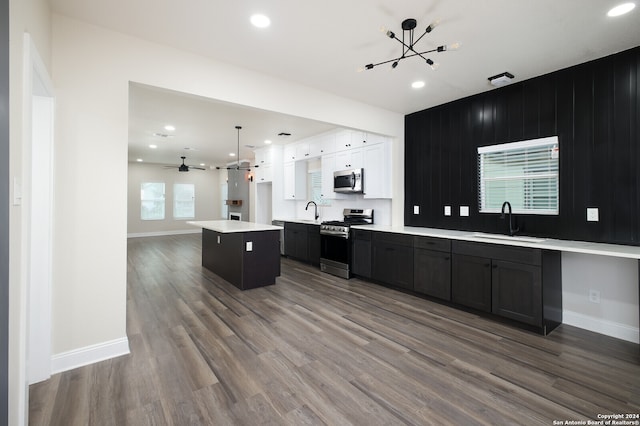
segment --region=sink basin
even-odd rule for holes
[[[514,236],[495,234],[473,233],[468,236],[475,238],[489,240],[514,241],[526,242],[531,243],[538,243],[546,241],[546,239],[533,237],[523,236]]]

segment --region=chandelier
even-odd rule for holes
[[[216,166],[216,169],[221,170],[219,169],[234,170],[245,170],[250,172],[252,167],[250,166],[241,166],[240,153],[240,130],[243,128],[240,126],[234,126],[237,131],[237,148],[236,163],[234,166],[233,164],[225,166]],[[258,168],[260,165],[254,165],[253,168]]]
[[[395,69],[401,60],[417,56],[421,58],[431,69],[435,70],[439,65],[425,55],[436,52],[443,52],[449,50],[456,50],[460,47],[460,43],[455,43],[448,46],[442,45],[430,50],[419,51],[415,46],[424,36],[432,31],[438,23],[438,21],[431,23],[417,39],[414,39],[414,32],[417,25],[416,19],[410,18],[403,20],[401,26],[403,31],[401,41],[392,30],[381,29],[390,38],[396,40],[403,46],[402,53],[399,57],[373,64],[367,64],[358,71],[369,70],[380,65],[391,63],[392,69]]]

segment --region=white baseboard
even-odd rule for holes
[[[154,236],[165,236],[172,235],[191,234],[200,233],[203,231],[199,228],[195,229],[184,230],[164,231],[150,232],[142,233],[131,233],[127,234],[127,238],[151,237]]]
[[[595,332],[601,334],[638,344],[640,341],[640,330],[636,327],[589,316],[582,314],[565,310],[563,313],[563,323],[569,325]]]
[[[124,355],[130,354],[128,338],[123,338],[86,347],[54,355],[52,358],[52,374],[59,373],[98,362]]]

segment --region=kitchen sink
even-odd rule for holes
[[[493,234],[479,233],[478,232],[467,235],[475,239],[492,240],[511,241],[515,241],[533,243],[540,243],[546,241],[546,239],[542,238],[523,236],[513,236],[497,234]]]

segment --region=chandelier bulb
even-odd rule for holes
[[[430,33],[434,28],[440,24],[440,19],[437,19],[435,20],[429,24],[425,31],[426,33]]]
[[[461,47],[461,43],[460,42],[456,42],[447,46],[446,50],[451,50],[453,51],[457,50]]]
[[[393,39],[395,38],[395,34],[391,31],[390,30],[386,32],[386,34],[389,38]]]

